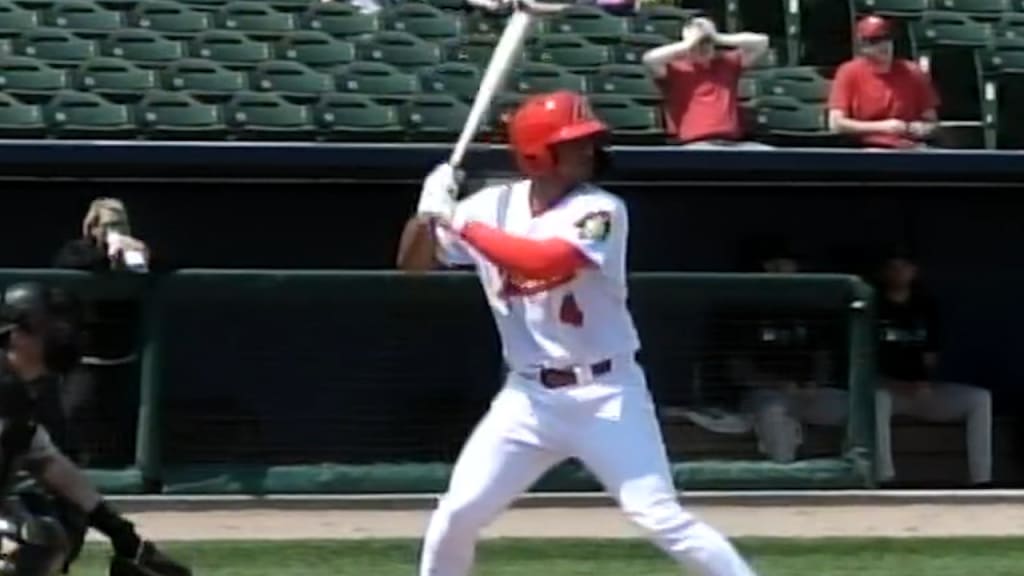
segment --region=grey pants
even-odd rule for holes
[[[826,387],[789,390],[771,387],[754,389],[747,393],[744,400],[746,411],[752,415],[761,453],[777,462],[784,463],[795,461],[797,451],[803,439],[803,424],[827,426],[843,426],[847,419],[849,400],[846,390]]]
[[[992,421],[991,398],[989,391],[962,383],[933,383],[927,393],[896,392],[881,386],[876,392],[877,463],[879,481],[891,480],[895,475],[891,444],[891,419],[893,415],[906,415],[929,422],[966,422],[966,442],[969,474],[972,483],[986,483],[991,481],[991,443]]]

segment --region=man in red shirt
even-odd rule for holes
[[[768,50],[769,40],[766,35],[747,32],[720,35],[712,21],[706,18],[695,18],[684,26],[681,41],[652,49],[644,54],[643,61],[655,78],[663,93],[667,128],[686,145],[703,147],[736,146],[766,148],[763,144],[741,141],[743,136],[738,103],[738,83],[743,69],[758,60]],[[721,53],[716,50],[716,46],[735,48]]]
[[[839,67],[831,87],[829,102],[829,126],[834,133],[853,135],[865,145],[874,148],[907,149],[923,147],[926,140],[933,136],[937,127],[937,110],[939,99],[929,77],[911,61],[894,58],[892,37],[889,22],[878,16],[872,15],[859,20],[855,31],[860,54]]]

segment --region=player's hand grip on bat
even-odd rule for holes
[[[457,169],[446,163],[442,163],[433,169],[429,175],[424,180],[417,207],[417,214],[423,216],[433,216],[447,221],[451,219],[454,214],[461,175]]]
[[[437,268],[439,264],[437,260],[437,241],[435,227],[438,223],[449,223],[454,216],[459,186],[462,178],[461,171],[447,163],[443,163],[434,168],[424,180],[414,216],[407,223],[401,236],[396,263],[399,269],[409,272],[421,272]]]

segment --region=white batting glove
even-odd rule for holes
[[[434,168],[424,181],[417,207],[417,215],[437,217],[448,221],[454,216],[460,173],[447,163],[443,163]]]

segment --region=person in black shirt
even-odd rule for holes
[[[82,438],[82,449],[75,459],[80,464],[99,463],[117,465],[131,458],[133,450],[129,442],[118,442],[114,439],[131,438],[135,427],[134,416],[137,408],[138,368],[136,351],[138,346],[141,309],[138,301],[100,298],[86,303],[84,310],[85,351],[81,364],[62,378],[58,385],[62,406],[69,423]],[[128,213],[123,202],[115,198],[97,198],[90,205],[81,225],[81,236],[62,245],[54,260],[54,267],[99,273],[124,272],[148,272],[150,265],[150,252],[146,244],[134,237]],[[103,446],[103,453],[97,453],[96,446]]]
[[[991,481],[991,398],[988,390],[964,384],[936,381],[941,334],[936,306],[917,285],[918,268],[905,249],[892,252],[882,265],[878,301],[879,372],[881,377],[876,393],[877,463],[879,481],[887,482],[895,477],[891,446],[891,419],[893,415],[906,415],[930,422],[952,422],[966,420],[967,448],[970,479],[973,484],[984,485]]]
[[[734,380],[749,387],[744,398],[745,409],[752,415],[761,452],[778,462],[793,462],[803,437],[803,425],[842,426],[846,422],[849,402],[847,391],[833,386],[832,361],[828,331],[825,325],[803,311],[770,310],[761,312],[748,324],[743,344],[745,351],[733,358],[732,367]],[[784,274],[796,274],[801,270],[793,252],[780,243],[775,250],[767,250],[761,262],[761,272]]]

